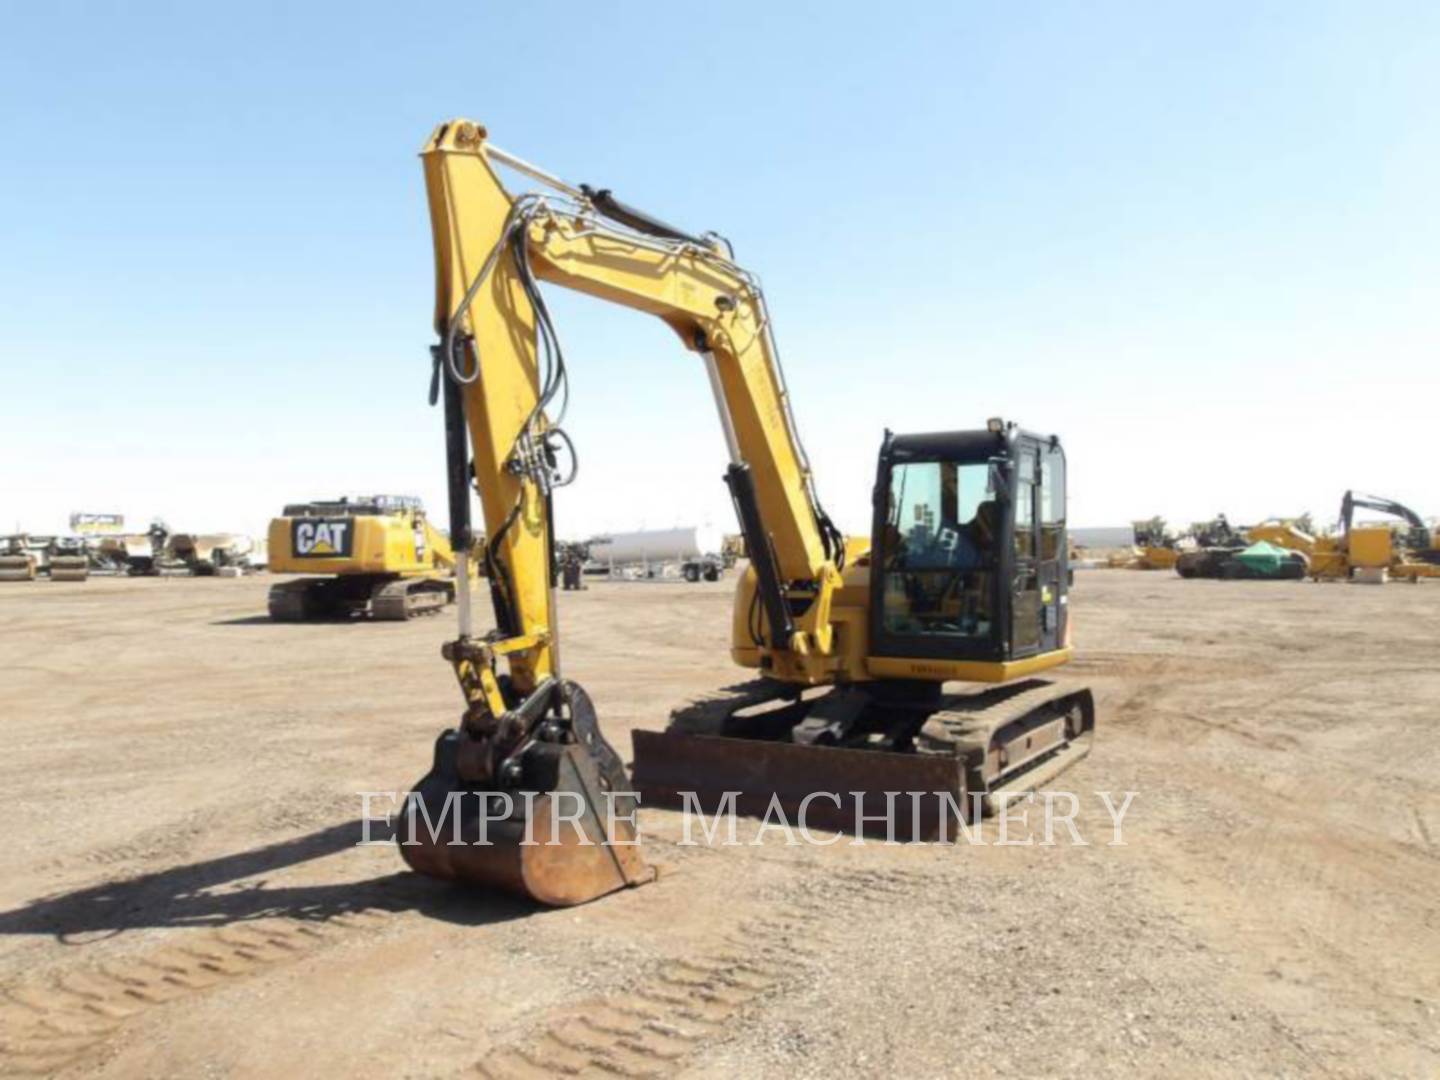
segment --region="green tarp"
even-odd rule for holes
[[[1264,575],[1276,575],[1291,557],[1291,551],[1264,541],[1259,541],[1232,556],[1253,572]]]

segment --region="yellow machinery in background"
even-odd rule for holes
[[[962,808],[1046,782],[1089,751],[1095,708],[1087,687],[1040,677],[1071,659],[1064,453],[1059,440],[995,419],[979,430],[884,436],[875,477],[851,478],[874,492],[871,534],[846,538],[823,511],[797,432],[762,291],[719,235],[685,233],[592,188],[572,186],[493,146],[482,126],[459,119],[439,126],[422,152],[438,271],[431,401],[443,393],[452,536],[456,548],[459,635],[444,647],[466,702],[459,724],[439,735],[431,771],[418,783],[397,824],[402,855],[420,873],[505,889],[550,904],[575,904],[654,876],[634,842],[632,782],[599,727],[589,696],[561,668],[553,495],[575,476],[573,448],[561,427],[567,396],[566,360],[539,285],[545,281],[654,316],[670,327],[712,388],[729,463],[725,478],[750,557],[735,594],[730,655],[757,679],[676,710],[666,732],[635,731],[634,788],[646,802],[674,805],[687,793],[709,810],[729,799],[740,813],[763,814],[775,799],[793,820],[802,806],[815,827],[851,830],[860,808],[874,822],[890,818],[898,836],[932,839],[946,806]],[[475,633],[469,591],[472,487],[483,507],[493,632]],[[548,191],[512,197],[496,174],[501,164],[541,182]],[[895,792],[924,794],[923,807],[895,812]]]
[[[279,622],[367,614],[382,620],[404,620],[419,614],[437,611],[455,599],[455,558],[448,539],[430,524],[419,498],[377,495],[289,505],[282,516],[271,521],[268,532],[268,564],[271,572],[319,575],[273,585],[268,594],[269,615]]]
[[[1131,556],[1119,564],[1128,569],[1147,570],[1169,570],[1175,567],[1179,554],[1179,538],[1168,528],[1164,519],[1159,516],[1149,519],[1132,522],[1133,542]]]
[[[1316,538],[1311,556],[1311,576],[1317,579],[1347,579],[1367,581],[1381,581],[1388,577],[1416,582],[1421,578],[1440,578],[1440,530],[1432,530],[1414,510],[1391,499],[1347,490],[1342,499],[1338,529],[1334,535]],[[1403,520],[1404,526],[1381,523],[1354,523],[1355,508],[1370,509]]]
[[[178,571],[196,576],[238,576],[248,568],[248,557],[254,543],[247,537],[228,533],[205,534],[195,533],[172,533],[166,544],[168,560]]]
[[[89,577],[92,560],[88,538],[78,535],[56,537],[51,543],[48,562],[51,581],[86,581]]]
[[[1245,543],[1263,541],[1305,555],[1309,577],[1315,580],[1352,580],[1376,582],[1395,577],[1413,582],[1423,578],[1440,578],[1440,530],[1430,528],[1416,512],[1392,499],[1348,491],[1343,496],[1336,532],[1326,535],[1314,535],[1292,522],[1274,520],[1244,529]],[[1356,508],[1370,509],[1401,519],[1405,524],[1354,522]]]
[[[1282,519],[1270,519],[1256,525],[1246,527],[1242,530],[1246,542],[1253,543],[1264,541],[1277,546],[1309,555],[1314,551],[1317,539],[1313,533],[1302,528],[1292,520]]]
[[[35,536],[24,533],[0,538],[0,581],[22,581],[44,576],[53,581],[86,581],[89,575],[91,562],[86,538],[81,536]]]

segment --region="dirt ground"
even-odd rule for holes
[[[882,1075],[1440,1075],[1440,663],[1440,587],[1183,581],[1169,574],[1081,571],[1073,599],[1082,659],[1071,669],[1096,687],[1100,711],[1095,753],[1052,786],[1078,796],[1080,847],[1063,830],[1045,847],[1038,802],[1001,847],[992,820],[981,844],[788,846],[775,829],[757,846],[684,845],[680,814],[650,809],[640,819],[660,881],[577,909],[547,911],[414,878],[390,846],[358,847],[361,791],[404,790],[427,769],[433,737],[458,717],[459,694],[438,649],[454,628],[448,615],[407,624],[274,625],[263,617],[266,580],[101,580],[0,586],[2,778],[11,820],[0,869],[0,1073],[106,1076],[683,1074],[690,1077]],[[611,739],[629,756],[629,728],[662,726],[671,703],[736,679],[727,657],[729,585],[603,585],[563,597],[567,673],[590,689]],[[1117,846],[1100,792],[1135,793]]]

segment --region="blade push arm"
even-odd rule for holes
[[[443,376],[459,391],[488,535],[487,561],[499,625],[516,690],[524,692],[556,669],[549,496],[556,443],[548,412],[556,407],[558,347],[534,282],[549,282],[654,315],[671,326],[686,348],[702,355],[712,382],[731,459],[731,486],[763,588],[767,560],[774,582],[767,603],[770,649],[800,655],[830,651],[829,600],[839,581],[842,542],[815,501],[809,471],[794,429],[758,283],[712,244],[699,241],[615,202],[610,196],[560,185],[561,196],[512,196],[502,187],[492,157],[514,165],[516,160],[489,147],[482,126],[456,120],[438,128],[422,153],[435,243],[437,293],[435,317]]]

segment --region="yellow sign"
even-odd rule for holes
[[[123,532],[124,526],[124,518],[123,514],[72,512],[69,518],[71,532],[85,535],[116,534]]]

